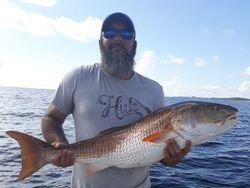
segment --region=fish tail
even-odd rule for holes
[[[15,131],[7,131],[6,134],[8,135],[19,143],[21,150],[22,163],[22,167],[18,178],[20,180],[22,180],[39,170],[42,167],[48,163],[42,155],[42,148],[50,146],[49,145],[49,144],[43,141],[26,134]]]

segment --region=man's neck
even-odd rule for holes
[[[125,80],[130,80],[128,79],[132,78],[133,74],[134,76],[134,71],[132,71],[130,72],[125,74],[117,73],[107,73],[118,79]]]
[[[106,69],[105,67],[101,66],[101,69],[106,73],[118,79],[123,80],[128,80],[136,73],[132,70],[127,73],[121,72],[123,73],[119,72],[112,72]]]

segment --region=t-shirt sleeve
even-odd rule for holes
[[[74,70],[70,72],[64,77],[57,90],[56,91],[54,99],[52,100],[52,104],[60,111],[67,115],[73,112],[74,104],[73,97],[75,89],[77,84],[78,72],[79,72],[78,69],[74,69]]]

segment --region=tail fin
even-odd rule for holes
[[[21,148],[22,166],[21,171],[19,175],[19,180],[22,180],[39,170],[42,167],[48,163],[42,155],[42,149],[45,147],[51,146],[49,144],[43,141],[33,137],[26,134],[15,131],[7,131],[6,134],[17,141],[19,144]]]

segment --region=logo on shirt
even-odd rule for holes
[[[125,99],[121,96],[116,97],[112,95],[101,95],[98,99],[97,103],[101,104],[104,108],[104,109],[101,114],[103,118],[109,117],[111,113],[114,113],[117,118],[121,120],[128,116],[132,116],[133,115],[140,116],[138,117],[142,118],[144,113],[145,116],[145,111],[147,115],[148,114],[150,113],[150,110],[146,107],[142,105],[139,101],[131,97]]]

